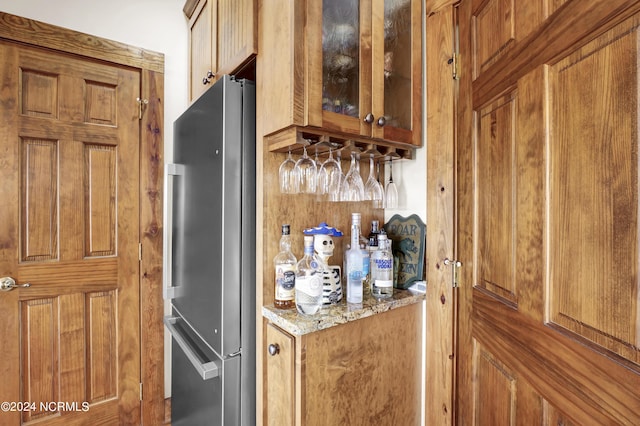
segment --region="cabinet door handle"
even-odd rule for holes
[[[279,346],[276,342],[276,344],[270,344],[268,347],[268,351],[271,356],[274,356],[278,354],[280,350]]]
[[[364,122],[369,124],[373,123],[374,119],[374,117],[372,113],[368,113],[364,118]]]
[[[378,118],[377,123],[378,126],[381,127],[385,126],[386,122],[386,118],[383,116],[382,116]]]
[[[214,73],[210,70],[209,69],[205,77],[203,79],[203,84],[205,85],[210,83],[211,79],[215,77],[215,73]]]

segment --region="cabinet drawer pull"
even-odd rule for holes
[[[279,346],[276,342],[276,344],[270,344],[268,347],[268,351],[271,356],[274,356],[278,354],[280,350]]]

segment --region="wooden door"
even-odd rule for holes
[[[0,41],[0,116],[0,195],[3,205],[0,215],[0,276],[12,276],[20,284],[31,283],[30,287],[0,293],[0,360],[0,401],[15,402],[0,413],[0,425],[15,425],[45,419],[47,425],[104,424],[140,425],[139,214],[139,125],[136,98],[140,94],[139,72],[94,61],[81,61],[77,57]]]
[[[459,18],[461,70],[457,149],[458,191],[458,257],[463,263],[460,273],[460,308],[458,366],[458,425],[562,424],[567,425],[606,424],[640,425],[640,369],[639,198],[638,163],[640,2],[627,0],[584,0],[515,2],[508,0],[462,0]]]

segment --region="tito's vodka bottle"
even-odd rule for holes
[[[280,251],[274,259],[275,273],[275,284],[274,307],[282,309],[294,308],[295,281],[295,269],[297,261],[291,250],[290,225],[284,224],[282,227],[282,235],[280,241]]]
[[[314,254],[314,236],[304,236],[304,257],[297,263],[295,281],[295,294],[296,308],[301,314],[312,315],[318,312],[322,305],[323,275],[325,268],[321,261]]]
[[[345,253],[345,263],[347,287],[347,303],[362,303],[363,299],[363,280],[365,277],[364,264],[366,257],[365,251],[360,248],[360,239],[361,213],[352,213],[351,238],[350,248]]]

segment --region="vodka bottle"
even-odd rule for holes
[[[365,255],[366,251],[360,248],[360,237],[361,213],[352,213],[351,238],[350,248],[345,253],[345,264],[347,287],[347,303],[362,303],[363,299],[363,281],[365,277],[365,261],[369,261]]]
[[[322,305],[323,275],[325,268],[321,260],[314,255],[314,240],[313,236],[304,236],[304,256],[297,264],[296,268],[295,283],[295,294],[296,308],[301,314],[312,315],[318,312]]]
[[[378,234],[378,250],[372,253],[371,265],[372,285],[372,295],[377,298],[390,298],[393,294],[393,257],[390,248],[390,241],[384,233]]]
[[[281,309],[288,309],[294,307],[295,284],[295,269],[297,260],[291,250],[290,225],[284,224],[282,227],[282,235],[280,241],[280,252],[274,257],[275,277],[275,283],[274,306]]]

